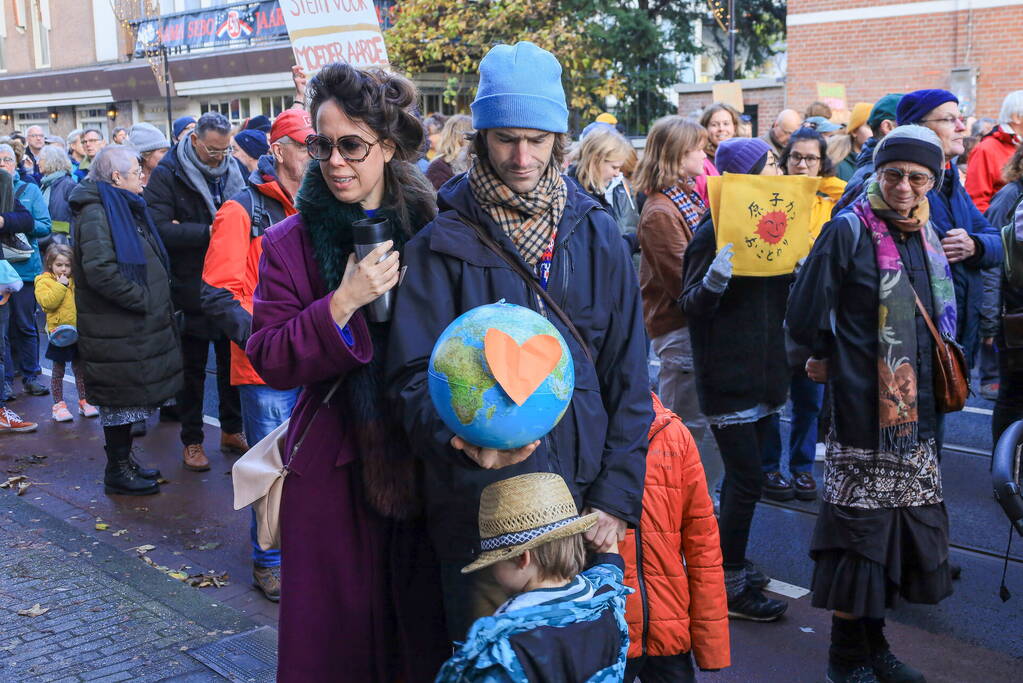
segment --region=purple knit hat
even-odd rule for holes
[[[918,123],[929,113],[936,108],[947,102],[959,102],[956,96],[947,90],[937,89],[924,89],[911,92],[903,96],[898,105],[896,112],[897,122],[899,126]]]
[[[721,142],[715,154],[714,163],[720,173],[750,174],[758,165],[763,168],[759,163],[771,150],[770,146],[763,140],[759,138],[750,138],[734,137]]]

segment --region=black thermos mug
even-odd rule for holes
[[[381,244],[392,239],[393,233],[390,221],[384,217],[374,217],[356,221],[352,224],[353,232],[353,241],[356,258],[360,261]],[[393,301],[393,288],[367,305],[369,320],[373,322],[386,322],[390,320]]]

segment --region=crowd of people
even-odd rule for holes
[[[828,681],[924,681],[923,674],[894,656],[885,635],[885,613],[901,600],[934,605],[952,592],[948,520],[940,481],[944,402],[935,387],[936,346],[955,343],[980,370],[982,394],[995,400],[993,438],[1023,414],[1023,282],[1013,258],[1023,242],[1023,90],[1007,94],[998,120],[964,121],[956,96],[942,89],[892,93],[842,112],[815,101],[804,113],[784,109],[759,138],[734,106],[714,102],[695,117],[666,115],[638,146],[604,113],[572,139],[559,62],[553,54],[524,42],[494,47],[479,64],[480,85],[469,115],[419,117],[416,87],[403,76],[341,64],[326,65],[310,82],[297,68],[295,105],[273,118],[258,115],[236,127],[216,111],[174,121],[171,139],[146,122],[114,130],[108,143],[96,128],[48,137],[38,126],[0,140],[0,370],[0,431],[29,432],[38,426],[5,406],[19,393],[53,396],[52,420],[73,421],[63,381],[72,366],[79,416],[99,419],[106,449],[105,491],[117,495],[156,495],[161,473],[136,461],[132,448],[152,414],[180,422],[183,470],[207,471],[203,413],[207,357],[215,357],[221,451],[241,455],[289,419],[279,550],[261,548],[251,515],[253,582],[269,600],[280,600],[279,681],[329,680],[341,661],[351,680],[610,680],[683,681],[730,665],[728,619],[777,620],[788,604],[764,592],[770,580],[747,553],[758,500],[821,500],[817,525],[807,547],[814,564],[812,605],[833,612]],[[500,299],[545,313],[572,351],[576,389],[564,417],[544,439],[508,452],[480,447],[450,432],[431,401],[427,378],[434,340],[462,312]],[[791,273],[760,278],[734,273],[735,244],[718,245],[721,217],[711,210],[710,177],[801,176],[817,179],[804,257]],[[359,259],[352,226],[366,218],[388,220],[394,237]],[[370,320],[365,307],[390,291],[396,292],[390,321]],[[44,313],[50,386],[40,382],[38,312]],[[788,404],[792,428],[784,445],[780,417]],[[814,477],[814,461],[824,455],[823,482]],[[651,388],[650,359],[658,360],[658,378]]]

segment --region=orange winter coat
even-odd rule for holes
[[[655,394],[653,398],[655,417],[650,429],[642,513],[639,529],[628,532],[620,550],[626,562],[625,582],[636,591],[628,596],[626,614],[630,632],[629,658],[672,655],[692,651],[698,666],[703,669],[720,669],[730,666],[730,646],[727,606],[718,528],[696,443],[679,417],[663,406]]]

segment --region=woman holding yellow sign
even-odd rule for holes
[[[731,617],[762,621],[774,621],[786,611],[787,603],[763,595],[768,579],[745,558],[752,517],[762,491],[762,457],[765,451],[781,449],[778,415],[787,398],[788,374],[782,326],[794,262],[785,263],[799,251],[789,223],[809,204],[813,193],[802,198],[790,189],[794,178],[779,178],[778,162],[768,144],[760,139],[734,138],[723,141],[717,149],[718,168],[726,175],[710,180],[711,211],[704,215],[684,256],[682,306],[687,316],[693,349],[697,394],[723,458],[725,473],[721,494],[719,523],[729,611]],[[808,249],[805,224],[802,228],[802,256]]]

